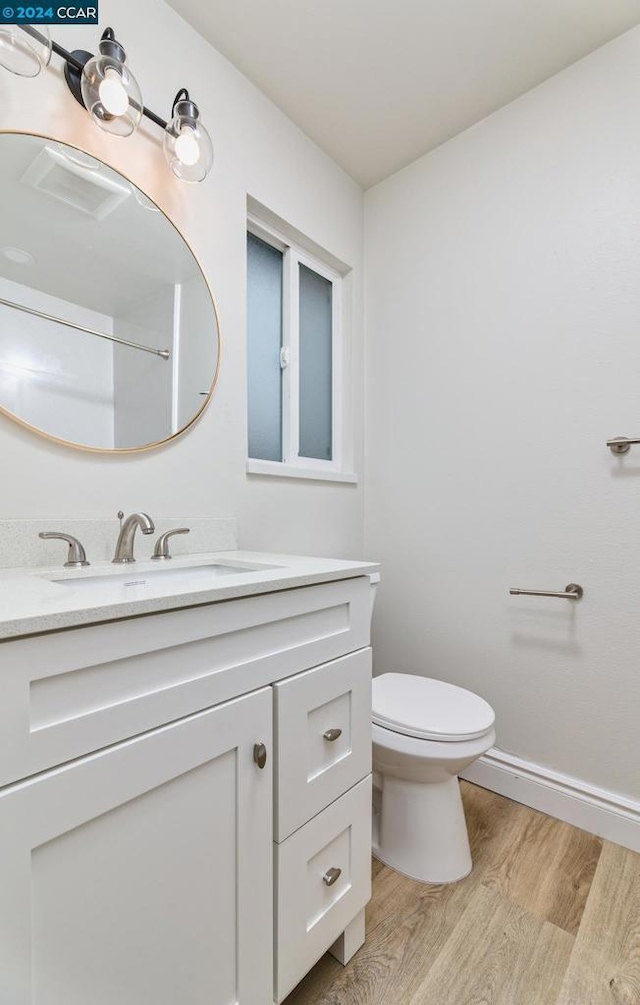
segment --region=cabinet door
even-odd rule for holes
[[[36,777],[0,792],[0,1005],[266,1005],[272,1001],[272,829],[271,769],[261,770],[254,761],[254,744],[263,742],[271,754],[271,690],[266,688]]]

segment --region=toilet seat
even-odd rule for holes
[[[402,673],[387,673],[373,679],[373,723],[392,732],[421,739],[445,742],[452,742],[477,739],[484,736],[493,729],[495,715],[490,705],[476,694],[460,687],[438,680]]]

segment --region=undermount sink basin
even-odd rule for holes
[[[135,597],[146,593],[150,594],[205,590],[220,585],[220,579],[224,576],[250,574],[265,566],[242,566],[212,563],[202,566],[173,567],[164,565],[161,569],[143,570],[134,567],[120,573],[89,575],[52,580],[57,584],[70,590],[81,592],[85,596],[96,595],[100,596]]]

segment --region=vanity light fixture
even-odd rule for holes
[[[175,175],[183,181],[195,183],[202,181],[209,173],[213,164],[213,146],[209,134],[200,121],[200,113],[197,105],[191,100],[187,89],[182,89],[176,96],[173,106],[171,122],[167,125],[163,140],[163,147],[166,159]]]
[[[52,52],[61,57],[65,65],[65,79],[76,100],[88,110],[93,120],[99,127],[113,135],[125,137],[133,133],[144,116],[164,130],[163,147],[167,160],[177,178],[189,182],[200,182],[209,174],[213,164],[213,146],[208,132],[200,120],[200,111],[186,89],[180,89],[174,101],[170,123],[144,106],[140,87],[126,63],[126,53],[111,27],[107,28],[101,37],[98,56],[83,50],[68,51],[51,39],[47,27],[28,25],[0,25],[0,65],[19,75],[34,76],[49,63]]]

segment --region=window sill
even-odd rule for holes
[[[249,459],[246,463],[246,470],[249,474],[273,476],[278,477],[322,481],[328,481],[338,483],[358,484],[358,475],[354,473],[349,473],[331,470],[299,467],[280,462]]]

